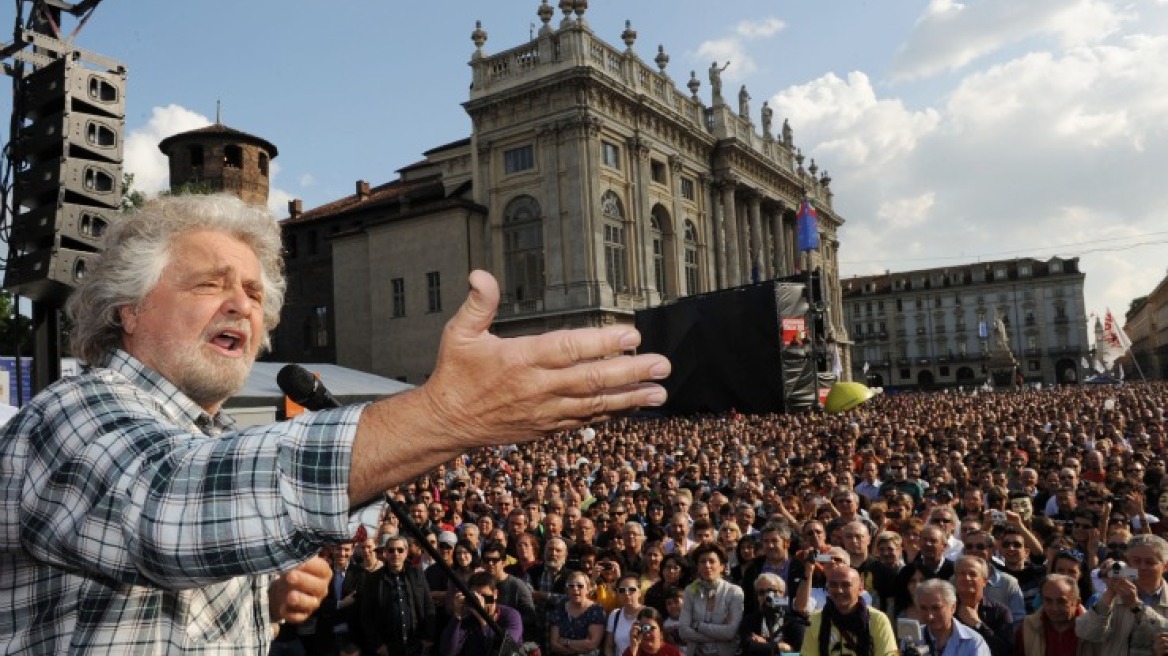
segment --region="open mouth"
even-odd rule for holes
[[[246,340],[246,336],[242,331],[232,330],[223,330],[214,333],[210,340],[210,343],[229,354],[242,354]]]

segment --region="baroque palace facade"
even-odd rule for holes
[[[804,195],[818,211],[822,247],[810,254],[811,266],[822,270],[829,337],[847,345],[838,272],[838,229],[844,220],[833,210],[829,176],[803,157],[785,120],[777,130],[765,102],[754,115],[746,87],[733,91],[734,106],[724,100],[718,63],[703,75],[711,87],[709,106],[702,100],[703,82],[692,71],[682,92],[667,72],[669,57],[661,46],[649,64],[635,52],[636,31],[627,25],[618,48],[594,34],[584,16],[588,2],[560,2],[561,18],[546,1],[536,10],[543,26],[531,41],[493,55],[486,52],[487,32],[480,25],[473,31],[472,82],[465,108],[474,124],[471,137],[425,152],[425,159],[400,170],[398,179],[376,186],[358,180],[354,194],[306,212],[295,200],[283,225],[288,249],[289,302],[270,357],[280,361],[330,362],[412,382],[422,382],[431,371],[443,325],[465,297],[465,277],[472,268],[485,268],[499,279],[503,296],[494,331],[501,335],[533,334],[563,328],[634,322],[634,311],[688,296],[806,271],[805,258],[795,248],[795,217]]]

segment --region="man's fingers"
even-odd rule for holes
[[[579,363],[609,357],[633,350],[639,346],[641,341],[640,334],[634,329],[627,327],[606,327],[556,331],[531,337],[529,343],[523,345],[524,356],[529,363],[535,366],[548,369],[564,368]]]

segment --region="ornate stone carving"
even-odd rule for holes
[[[476,20],[476,29],[471,33],[471,39],[477,49],[473,57],[478,58],[483,57],[482,47],[486,42],[488,38],[488,35],[486,31],[482,29],[482,25],[480,20]]]
[[[681,173],[682,169],[683,162],[681,157],[677,155],[670,155],[668,159],[671,170],[675,175]]]
[[[628,52],[631,52],[637,37],[637,31],[631,27],[631,20],[625,20],[625,28],[620,35],[622,40],[625,44]]]
[[[670,60],[669,55],[665,53],[663,45],[659,45],[657,57],[656,55],[655,61],[663,75]]]

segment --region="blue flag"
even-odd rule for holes
[[[797,246],[799,251],[808,251],[817,250],[820,246],[820,240],[818,232],[817,213],[805,197],[797,217]]]

